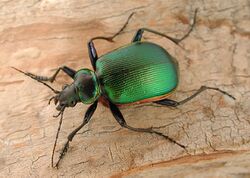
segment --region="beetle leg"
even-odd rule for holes
[[[167,106],[175,107],[179,105],[183,104],[189,101],[201,93],[206,90],[213,90],[218,91],[225,95],[226,95],[231,98],[235,100],[236,100],[236,98],[227,92],[223,90],[220,89],[220,88],[204,86],[201,86],[199,90],[198,90],[192,95],[178,102],[170,99],[165,99],[158,101],[153,102],[155,103]]]
[[[93,69],[96,70],[96,62],[98,58],[98,57],[94,44],[92,38],[88,43],[88,50],[89,56]]]
[[[172,142],[185,149],[186,149],[186,146],[183,145],[177,142],[173,139],[168,136],[163,134],[163,133],[153,130],[150,126],[150,128],[137,128],[127,125],[127,124],[124,118],[123,117],[123,116],[118,107],[109,101],[109,103],[110,109],[113,115],[119,124],[123,127],[133,131],[140,132],[144,132],[154,134],[156,134],[163,137],[164,138],[170,141],[171,142]]]
[[[177,45],[183,40],[189,36],[189,35],[192,31],[196,23],[196,18],[198,10],[199,9],[195,9],[195,13],[194,15],[193,22],[189,30],[184,36],[179,39],[171,37],[160,32],[147,28],[142,28],[137,31],[132,41],[133,42],[141,41],[142,36],[144,31],[150,32],[160,36],[164,37],[168,39]]]
[[[180,105],[180,103],[176,101],[169,99],[163,99],[161,100],[153,102],[161,105],[173,107],[178,107],[176,106]]]
[[[22,71],[21,70],[14,67],[11,67],[14,69],[26,75],[27,76],[28,76],[37,81],[48,81],[52,83],[53,83],[60,70],[64,71],[66,74],[72,78],[74,78],[74,76],[76,72],[76,71],[66,66],[61,66],[63,67],[59,67],[54,74],[50,77],[35,75],[31,73]]]
[[[128,25],[129,21],[133,15],[134,13],[135,12],[131,13],[127,20],[120,30],[114,34],[115,35],[105,37],[103,36],[99,36],[91,38],[89,42],[87,43],[89,55],[91,63],[95,71],[96,67],[96,62],[98,58],[98,57],[93,41],[98,39],[105,40],[110,42],[114,42],[113,39],[120,34],[121,34],[126,27]]]
[[[68,139],[63,148],[61,152],[58,160],[55,166],[53,164],[53,160],[52,163],[52,167],[54,167],[58,168],[60,162],[66,153],[68,149],[69,145],[69,142],[71,142],[78,131],[84,126],[88,123],[95,111],[97,107],[98,101],[95,101],[87,110],[85,114],[85,116],[81,125],[79,126],[68,135],[67,139]],[[53,159],[53,153],[52,155],[52,161]]]

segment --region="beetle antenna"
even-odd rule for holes
[[[51,159],[51,166],[54,167],[54,156],[55,150],[57,143],[58,138],[62,123],[63,118],[63,114],[66,106],[62,107],[62,108],[57,117],[61,115],[61,118],[60,118],[58,127],[56,136],[53,148]]]
[[[28,76],[33,79],[37,81],[38,82],[42,83],[44,85],[49,88],[56,94],[61,93],[57,90],[56,90],[46,83],[36,78],[35,75],[31,74],[32,73],[25,72],[21,70],[14,67],[10,67],[12,68],[19,72],[24,74],[24,75]]]
[[[60,116],[63,112],[63,109],[66,107],[64,106],[64,107],[62,110],[61,109],[57,115],[53,115],[54,118],[56,118]]]

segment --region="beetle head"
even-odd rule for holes
[[[59,111],[60,111],[67,107],[73,107],[80,101],[77,93],[76,88],[73,81],[73,83],[69,85],[64,85],[61,91],[55,96],[50,99],[50,102],[53,98],[54,100],[55,105],[57,105],[56,109]]]
[[[81,102],[85,104],[90,104],[97,100],[100,95],[100,90],[98,81],[96,76],[94,72],[88,69],[81,69],[75,74],[74,81],[72,84],[68,85],[64,85],[61,91],[56,94],[56,96],[53,96],[50,100],[50,102],[53,98],[54,100],[55,105],[57,105],[56,110],[61,111],[63,110],[67,107],[73,107],[79,102]]]

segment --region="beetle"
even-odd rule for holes
[[[98,57],[94,44],[94,40],[104,40],[112,42],[114,38],[122,32],[127,25],[134,13],[129,16],[126,22],[123,26],[117,33],[110,37],[98,36],[93,38],[87,43],[89,55],[93,70],[84,68],[77,71],[66,66],[59,67],[51,77],[46,77],[32,74],[13,67],[16,70],[26,75],[50,88],[56,95],[49,99],[49,104],[53,99],[59,114],[53,117],[61,116],[52,153],[51,163],[52,167],[58,167],[60,161],[67,151],[69,144],[80,129],[88,123],[95,111],[100,100],[105,101],[117,122],[124,128],[138,132],[144,132],[159,135],[185,149],[185,146],[166,135],[151,128],[138,128],[128,125],[119,109],[120,104],[121,105],[147,103],[151,102],[170,107],[176,107],[189,101],[201,93],[206,90],[215,90],[234,99],[232,95],[218,88],[205,86],[201,86],[194,94],[178,102],[168,98],[177,88],[179,80],[178,61],[172,56],[162,47],[154,43],[141,40],[145,31],[164,37],[177,45],[183,40],[189,36],[196,23],[197,9],[194,14],[193,22],[188,32],[180,39],[174,38],[157,31],[147,28],[140,28],[133,37],[132,42],[127,45],[114,50]],[[54,164],[54,154],[65,108],[69,107],[73,107],[78,103],[82,103],[90,105],[86,112],[82,123],[68,135],[67,140],[60,154],[58,161]],[[55,90],[45,81],[54,82],[56,77],[61,70],[74,80],[71,84],[63,86],[61,91]]]

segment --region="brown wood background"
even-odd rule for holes
[[[104,1],[92,0],[2,0],[0,4],[0,127],[0,177],[129,177],[250,177],[250,39],[250,4],[248,0],[189,0],[129,0],[125,1],[113,0]],[[99,55],[130,42],[136,30],[141,27],[148,27],[179,38],[185,32],[196,8],[199,8],[197,25],[189,38],[182,43],[184,50],[175,46],[165,39],[146,33],[146,40],[153,41],[163,46],[179,60],[181,82],[176,94],[171,97],[178,100],[188,96],[202,85],[206,85],[219,87],[233,94],[238,99],[234,101],[216,92],[209,91],[199,96],[191,102],[176,109],[148,106],[126,107],[122,111],[129,124],[139,127],[160,126],[159,130],[188,146],[189,155],[177,146],[155,135],[136,133],[120,128],[107,108],[100,105],[89,124],[77,135],[71,144],[68,152],[58,170],[50,168],[50,157],[59,119],[51,117],[57,113],[53,105],[47,105],[48,99],[52,96],[52,92],[40,84],[11,69],[12,66],[38,74],[51,75],[56,68],[62,65],[66,65],[76,69],[91,67],[86,46],[86,42],[92,37],[99,35],[110,35],[116,32],[123,24],[132,12],[136,12],[124,33],[116,38],[114,43],[100,41],[96,44]],[[80,124],[87,107],[79,103],[74,109],[66,110],[57,150],[58,152],[66,140],[67,134]],[[53,87],[60,89],[63,84],[71,82],[64,74],[60,75]]]

